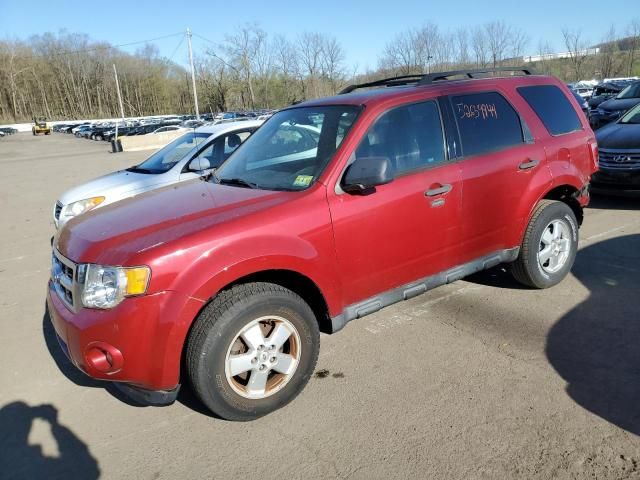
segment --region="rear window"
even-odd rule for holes
[[[542,122],[549,133],[554,136],[568,133],[582,129],[581,123],[575,110],[562,90],[553,85],[540,85],[534,86],[520,87],[517,89],[519,93],[527,102],[535,112]]]
[[[455,96],[451,97],[452,104],[461,138],[462,147],[464,156],[471,156],[499,150],[524,143],[522,126],[518,114],[502,95],[494,91],[474,94]]]

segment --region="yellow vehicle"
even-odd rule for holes
[[[47,123],[44,117],[34,118],[34,124],[32,127],[32,132],[34,136],[38,134],[43,133],[46,135],[50,135],[52,130],[50,126]]]

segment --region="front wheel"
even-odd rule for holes
[[[319,328],[314,313],[301,297],[286,288],[271,283],[249,283],[235,286],[219,294],[202,312],[196,321],[188,339],[186,354],[186,364],[187,372],[196,395],[215,414],[228,420],[245,421],[252,420],[285,406],[300,393],[313,373],[319,353]]]
[[[528,224],[518,258],[511,266],[511,271],[515,279],[526,286],[542,289],[554,286],[564,279],[572,267],[576,256],[578,244],[578,226],[575,214],[567,204],[559,201],[543,200],[537,206]]]

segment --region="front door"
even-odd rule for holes
[[[365,195],[329,191],[328,198],[333,224],[338,263],[341,272],[346,305],[361,301],[380,293],[441,271],[458,263],[459,221],[462,191],[459,165],[447,160],[439,108],[435,101],[425,102],[392,108],[375,121],[352,156],[352,161],[357,162],[360,157],[387,156],[395,171],[395,178],[391,183],[376,187],[375,192]]]

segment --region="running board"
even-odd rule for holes
[[[376,312],[389,305],[415,297],[439,286],[459,280],[474,273],[505,263],[511,262],[517,259],[519,252],[519,247],[498,251],[481,258],[428,277],[423,278],[355,304],[346,307],[341,314],[331,318],[332,328],[332,333],[339,331],[350,321]]]

